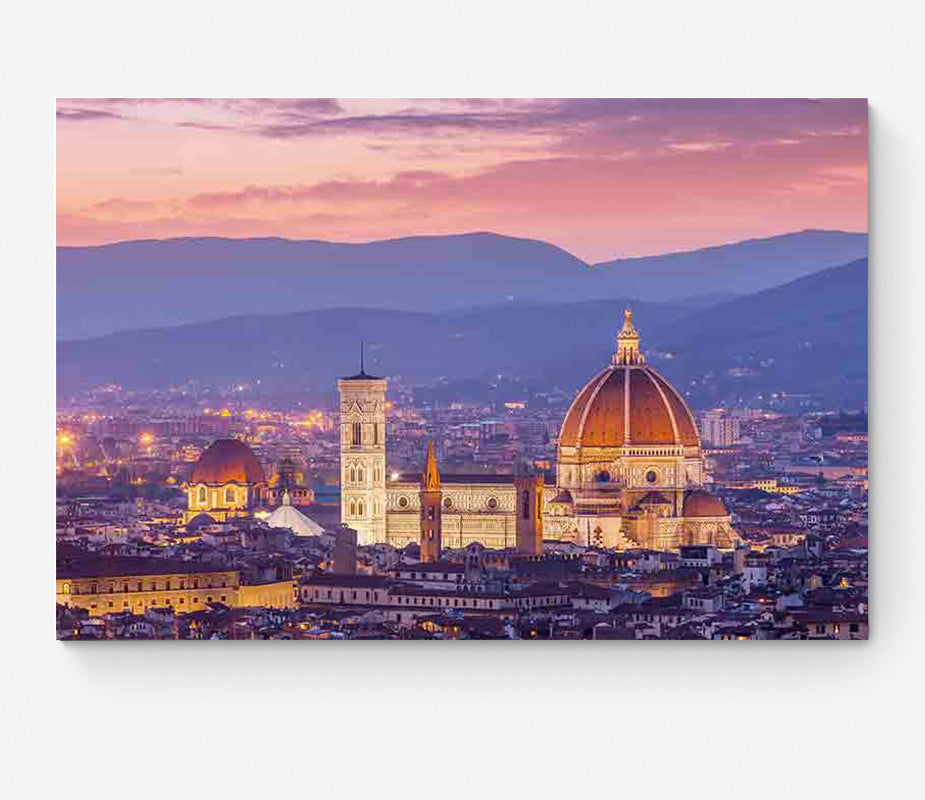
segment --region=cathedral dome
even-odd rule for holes
[[[579,392],[568,411],[562,425],[559,442],[560,446],[621,446],[625,444],[646,444],[699,446],[699,439],[693,417],[687,405],[671,384],[650,366],[646,365],[638,346],[638,335],[632,325],[631,313],[627,310],[624,326],[618,337],[618,348],[611,365],[600,372]]]
[[[683,517],[727,517],[729,513],[721,499],[703,490],[693,490],[686,493],[683,508]]]
[[[256,456],[248,446],[235,439],[222,439],[216,441],[205,450],[194,468],[190,482],[222,485],[227,483],[254,484],[266,482],[264,471]]]

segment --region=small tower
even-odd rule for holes
[[[624,324],[617,338],[617,352],[612,358],[612,365],[617,366],[640,365],[644,363],[644,357],[639,348],[639,335],[632,322],[632,311],[627,308],[624,312]]]
[[[516,549],[519,554],[530,555],[542,555],[542,515],[544,478],[542,474],[517,474],[514,479],[516,502]]]
[[[432,562],[440,559],[442,546],[442,495],[439,472],[437,466],[433,443],[428,442],[426,465],[421,480],[420,503],[420,532],[421,536],[420,547],[422,562]]]
[[[359,546],[386,541],[386,399],[387,379],[370,375],[365,372],[362,348],[359,374],[339,379],[340,415],[341,504],[341,522],[357,531]]]

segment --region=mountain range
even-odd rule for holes
[[[667,376],[696,406],[776,391],[817,393],[831,404],[855,407],[867,397],[867,258],[825,269],[775,287],[726,301],[648,302],[625,296],[581,301],[517,300],[465,309],[424,311],[350,307],[286,313],[236,315],[207,322],[123,332],[90,339],[58,342],[58,391],[63,393],[110,381],[137,388],[166,387],[194,379],[207,383],[257,382],[266,390],[332,392],[335,378],[357,371],[359,342],[367,342],[366,371],[421,380],[473,378],[486,384],[515,377],[534,387],[571,392],[610,359],[624,306],[632,307],[648,361]]]
[[[688,304],[689,308],[768,288],[867,255],[867,234],[832,231],[804,231],[681,253],[589,264],[560,248],[544,242],[485,233],[415,237],[358,244],[278,239],[187,238],[134,241],[99,246],[57,248],[57,335],[59,340],[94,337],[120,331],[207,321],[232,315],[298,312],[306,309],[359,308],[420,312],[446,312],[499,304],[549,301],[576,302],[610,298]]]

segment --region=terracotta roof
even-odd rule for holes
[[[704,490],[693,490],[686,493],[683,508],[683,517],[727,517],[729,513],[720,499]]]
[[[559,445],[619,446],[625,444],[681,444],[691,446],[699,446],[699,439],[692,415],[686,404],[670,383],[649,366],[643,365],[611,366],[597,374],[577,395],[564,420],[560,434]]]

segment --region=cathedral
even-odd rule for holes
[[[440,475],[431,448],[424,474],[389,473],[387,466],[386,395],[387,379],[361,372],[340,380],[341,522],[357,531],[359,545],[383,542],[399,547],[420,540],[429,557],[439,557],[440,547],[461,547],[476,541],[489,548],[514,548],[530,555],[540,552],[542,537],[618,549],[639,547],[667,550],[687,544],[711,544],[727,550],[739,541],[722,501],[703,488],[704,466],[699,436],[690,409],[675,388],[645,361],[630,310],[626,311],[612,360],[577,393],[562,423],[554,485],[546,485],[542,475]]]

